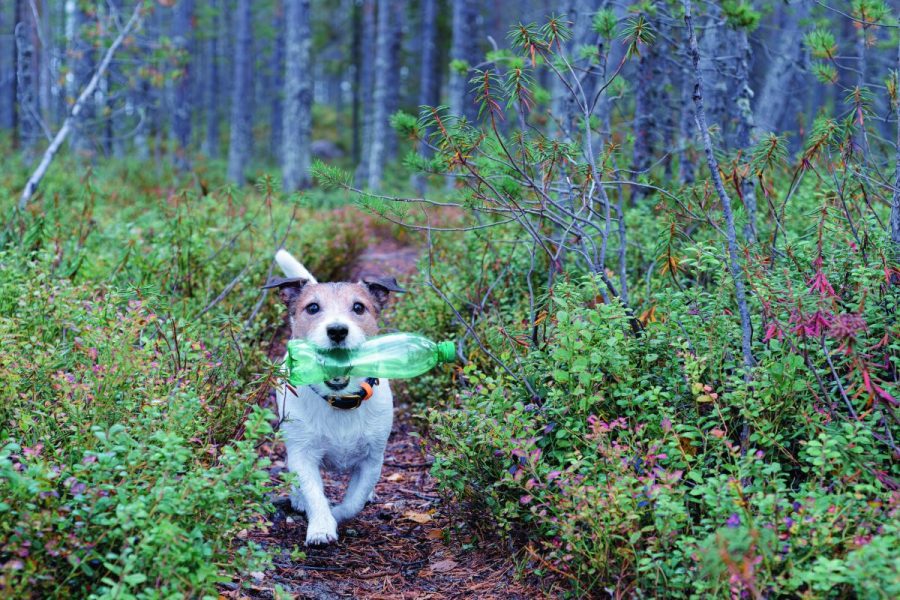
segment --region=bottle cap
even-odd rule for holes
[[[450,341],[445,341],[437,343],[437,352],[440,363],[450,363],[456,361],[456,346],[454,342]]]

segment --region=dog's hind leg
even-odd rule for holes
[[[296,490],[299,492],[305,506],[308,523],[306,538],[306,545],[315,545],[326,544],[337,540],[337,522],[331,511],[330,505],[324,492],[324,488],[318,463],[293,453],[288,450],[288,468],[297,475]]]
[[[354,517],[362,510],[366,502],[374,496],[374,488],[380,477],[383,463],[383,454],[378,456],[366,458],[355,467],[351,475],[350,481],[342,502],[332,509],[333,516],[339,522],[345,521]]]

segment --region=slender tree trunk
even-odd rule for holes
[[[285,21],[286,14],[284,0],[279,0],[276,5],[272,22],[272,27],[276,33],[273,41],[270,65],[272,72],[272,82],[268,92],[270,96],[270,151],[275,161],[279,163],[283,162],[283,139],[284,113],[285,59],[286,30]]]
[[[373,91],[375,78],[374,57],[375,53],[376,7],[375,0],[362,0],[361,10],[362,14],[360,48],[360,55],[358,59],[360,87],[356,93],[359,97],[362,115],[362,141],[360,151],[360,158],[355,175],[357,185],[366,185],[368,181],[369,159],[371,145],[374,107],[373,100]]]
[[[752,327],[737,245],[737,237],[731,202],[722,181],[709,132],[702,93],[703,83],[700,67],[700,54],[696,36],[694,30],[691,12],[692,5],[691,0],[682,0],[684,8],[684,19],[687,30],[689,49],[694,71],[694,85],[693,98],[696,110],[696,121],[704,148],[708,165],[716,191],[721,202],[726,224],[726,231],[729,265],[735,289],[741,325],[743,362],[749,378],[751,368],[755,363],[752,351]],[[742,435],[742,442],[746,439],[746,430]]]
[[[694,181],[695,175],[693,159],[689,156],[689,152],[692,148],[696,129],[695,113],[692,96],[693,92],[692,76],[685,72],[683,76],[682,86],[680,130],[679,163],[678,178],[680,185],[691,185]]]
[[[439,79],[438,72],[437,22],[438,13],[437,0],[422,0],[420,4],[421,14],[420,32],[421,36],[421,63],[419,97],[418,102],[419,106],[437,106],[440,101]],[[427,179],[421,175],[414,175],[414,184],[419,193],[425,195]],[[424,158],[430,158],[432,153],[426,143],[421,143],[418,149],[419,155]],[[423,133],[424,139],[429,139],[430,131],[426,129]]]
[[[372,134],[368,157],[367,187],[374,192],[380,189],[387,150],[386,138],[389,134],[389,88],[395,81],[396,74],[391,72],[391,60],[393,24],[398,17],[398,13],[402,8],[402,0],[386,0],[379,8],[378,14],[377,37],[375,53],[375,81],[373,97]]]
[[[284,126],[283,171],[283,186],[285,191],[290,192],[308,186],[310,182],[310,161],[312,86],[310,74],[312,69],[311,48],[310,0],[285,0],[285,21],[287,26],[286,49]]]
[[[657,66],[659,48],[655,45],[652,45],[643,51],[638,67],[638,77],[635,87],[635,98],[633,122],[634,140],[631,171],[636,179],[642,179],[650,168],[653,154],[653,137],[656,126],[654,115],[659,98],[658,87],[662,83],[655,80],[659,70]],[[645,196],[645,188],[634,185],[632,195],[632,202],[636,202]]]
[[[221,108],[222,88],[220,82],[219,49],[219,27],[222,21],[219,11],[219,0],[208,0],[211,13],[211,22],[205,49],[207,56],[207,70],[203,88],[205,111],[205,134],[202,149],[205,155],[211,158],[217,158],[220,153],[220,124],[222,116]]]
[[[252,11],[251,0],[238,0],[235,16],[234,79],[232,86],[231,127],[228,160],[227,177],[232,183],[241,184],[245,182],[245,172],[250,156],[252,145],[251,95],[253,91],[252,82]]]
[[[175,103],[172,120],[174,137],[176,142],[175,155],[175,165],[182,170],[190,169],[190,162],[188,156],[188,148],[191,141],[193,104],[191,90],[195,62],[192,56],[193,23],[195,9],[193,0],[179,0],[175,6],[173,25],[174,39],[174,46],[178,50],[180,62],[180,74],[175,84]]]
[[[742,29],[737,32],[738,45],[736,49],[738,53],[736,75],[738,86],[735,110],[737,125],[735,139],[737,148],[747,153],[752,146],[751,135],[753,128],[753,115],[751,104],[753,94],[749,83],[752,53],[746,29]],[[757,207],[754,178],[752,173],[748,173],[741,182],[741,194],[747,214],[747,222],[744,228],[744,237],[748,243],[752,243],[757,239],[756,218]]]
[[[894,261],[900,263],[900,91],[895,99],[894,111],[896,119],[895,160],[894,188],[893,192],[890,219],[890,230],[894,253]],[[895,76],[900,82],[900,41],[898,41],[897,54],[895,65]]]

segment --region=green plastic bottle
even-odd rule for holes
[[[456,354],[455,344],[451,341],[436,343],[420,335],[404,333],[395,333],[371,338],[355,349],[321,349],[305,340],[290,340],[287,345],[286,366],[288,370],[288,379],[292,385],[306,385],[342,377],[369,377],[395,379],[416,377],[430,370],[439,364],[453,362]]]

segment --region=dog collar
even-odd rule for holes
[[[365,379],[360,385],[361,389],[354,393],[342,395],[332,394],[321,397],[334,408],[342,410],[352,410],[360,407],[364,401],[370,399],[374,392],[374,387],[380,383],[378,378],[370,378]]]

